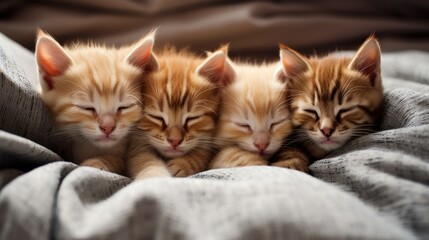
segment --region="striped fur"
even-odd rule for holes
[[[41,88],[41,96],[44,102],[50,109],[58,125],[59,133],[74,141],[74,152],[73,161],[82,165],[91,166],[118,173],[124,173],[124,163],[123,159],[126,146],[126,137],[129,131],[141,117],[141,90],[143,83],[142,75],[143,69],[127,59],[137,45],[153,44],[153,34],[132,46],[119,49],[109,48],[92,44],[76,44],[72,46],[62,48],[51,36],[39,31],[36,49],[36,57],[39,68]],[[151,51],[150,45],[146,51]]]
[[[134,179],[142,179],[150,177],[167,177],[172,176],[181,177],[188,176],[206,170],[213,151],[212,137],[215,129],[220,99],[220,86],[215,79],[201,74],[198,69],[205,64],[204,59],[197,57],[186,51],[177,51],[173,49],[166,49],[158,55],[160,69],[147,75],[147,83],[143,95],[143,99],[145,106],[144,114],[138,126],[139,129],[132,141],[132,148],[127,163],[128,174]]]
[[[292,114],[292,122],[297,131],[298,139],[305,143],[310,155],[317,158],[321,157],[345,144],[350,139],[371,132],[378,123],[381,111],[383,99],[383,93],[380,72],[380,51],[378,42],[371,36],[361,47],[353,58],[330,55],[322,57],[305,58],[298,53],[286,47],[281,48],[281,58],[283,66],[282,78],[286,81],[289,107]]]

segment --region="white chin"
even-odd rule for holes
[[[328,151],[332,151],[342,146],[343,145],[337,142],[324,142],[320,143],[319,141],[318,146],[324,150]]]
[[[162,155],[167,158],[177,158],[182,156],[186,154],[186,151],[180,150],[163,149],[163,150],[158,149],[158,152]]]
[[[119,142],[116,140],[95,140],[91,142],[96,146],[100,148],[108,148],[113,146]]]
[[[262,155],[257,149],[251,148],[249,148],[243,145],[239,146],[244,150],[249,152],[255,154],[259,155],[268,160],[277,150],[275,151],[274,152],[271,148],[269,151],[265,151]]]

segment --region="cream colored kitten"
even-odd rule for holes
[[[41,96],[44,102],[50,109],[58,125],[59,131],[73,140],[73,161],[84,166],[90,166],[117,173],[124,173],[124,163],[123,159],[125,152],[128,132],[141,117],[141,90],[143,83],[143,73],[157,68],[156,61],[151,53],[154,42],[154,33],[150,34],[132,46],[117,49],[91,44],[77,44],[67,47],[62,47],[50,36],[39,30],[37,38],[36,51],[36,59],[40,74]]]
[[[237,64],[229,68],[235,77],[229,86],[223,92],[219,126],[217,132],[217,140],[224,147],[211,163],[211,168],[218,168],[257,165],[268,165],[271,157],[279,150],[282,145],[283,139],[292,132],[292,125],[290,119],[290,115],[285,103],[286,97],[284,90],[284,83],[278,78],[279,64],[270,64],[257,65],[247,64]]]

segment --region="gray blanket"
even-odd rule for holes
[[[429,239],[429,53],[419,52],[400,52],[383,55],[382,63],[386,93],[384,118],[379,132],[358,138],[323,159],[312,164],[310,168],[313,177],[293,170],[270,167],[249,167],[206,171],[188,178],[178,179],[151,179],[132,183],[129,178],[87,167],[79,167],[62,159],[67,157],[67,145],[51,134],[52,122],[35,90],[37,78],[34,55],[0,34],[0,239],[227,239]]]

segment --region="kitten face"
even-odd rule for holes
[[[216,122],[219,100],[220,102],[218,85],[210,80],[203,71],[198,71],[201,67],[201,61],[188,53],[171,51],[160,54],[159,61],[160,67],[158,71],[148,75],[147,85],[143,95],[145,106],[144,116],[140,122],[139,127],[147,133],[150,145],[166,158],[176,158],[184,155],[192,151],[198,151],[199,148],[211,148],[211,140]]]
[[[294,126],[298,128],[299,134],[306,136],[320,148],[326,151],[331,151],[341,146],[351,138],[371,132],[379,117],[383,96],[380,75],[379,61],[380,55],[378,43],[371,37],[362,47],[353,59],[347,58],[339,58],[332,56],[321,58],[306,59],[290,49],[282,49],[281,55],[284,68],[284,77],[288,79],[287,87],[288,97]]]
[[[63,48],[51,37],[43,33],[39,33],[36,53],[42,88],[42,99],[50,108],[61,130],[78,141],[86,141],[95,146],[102,148],[110,147],[116,144],[126,136],[132,126],[137,122],[141,115],[141,86],[143,82],[141,78],[142,70],[132,58],[137,52],[127,48],[122,50],[110,49],[99,46],[78,45],[71,48]],[[140,49],[138,53],[146,53],[152,49],[153,39],[146,40],[138,45],[147,48],[145,52]]]
[[[130,69],[125,65],[113,66],[109,68],[106,66],[99,68],[104,64],[108,64],[106,56],[97,61],[97,64],[94,66],[81,60],[79,65],[77,64],[70,68],[70,73],[65,77],[58,77],[56,81],[65,83],[56,85],[58,91],[54,94],[50,94],[46,98],[55,98],[60,100],[50,102],[56,119],[61,128],[65,130],[71,135],[77,137],[83,137],[91,143],[99,147],[109,147],[114,145],[126,135],[131,127],[139,119],[141,112],[141,107],[139,101],[139,84],[133,80],[137,77],[137,73]],[[115,72],[121,72],[118,76]]]
[[[274,78],[275,66],[258,66],[244,65],[235,67],[236,75],[236,79],[230,86],[225,89],[220,116],[219,128],[217,136],[237,145],[245,150],[260,154],[267,158],[276,152],[280,147],[284,138],[291,132],[292,128],[285,102],[284,88],[283,83]]]

